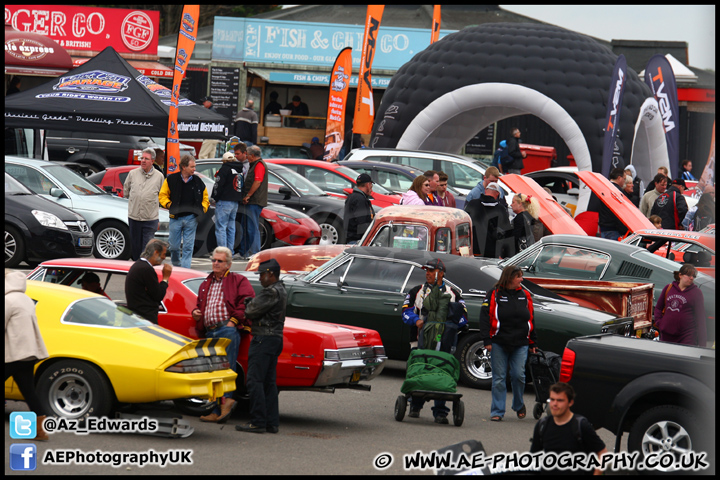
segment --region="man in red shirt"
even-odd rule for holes
[[[268,171],[267,166],[261,157],[261,149],[257,146],[247,147],[247,158],[250,164],[246,175],[242,201],[238,212],[243,212],[243,237],[240,246],[240,256],[245,259],[260,251],[261,247],[259,227],[259,220],[262,209],[267,206],[268,190]]]
[[[448,207],[456,208],[456,203],[453,195],[448,191],[448,187],[447,183],[449,178],[447,174],[441,171],[442,172],[438,172],[439,180],[437,186],[437,195],[442,205]]]

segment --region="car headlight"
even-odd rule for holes
[[[295,219],[291,217],[285,215],[279,214],[277,214],[278,218],[285,222],[293,224],[298,224],[299,226],[299,222]]]
[[[186,373],[209,372],[219,370],[229,369],[231,368],[226,355],[217,356],[203,357],[198,357],[181,361],[167,368],[165,371],[179,373]]]
[[[32,210],[33,216],[37,219],[40,224],[46,227],[55,228],[63,230],[68,230],[68,227],[55,215],[48,212],[43,211],[39,210]]]

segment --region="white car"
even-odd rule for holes
[[[448,176],[448,185],[465,196],[483,179],[485,171],[488,165],[480,160],[453,154],[438,152],[391,149],[381,149],[361,148],[352,150],[343,160],[362,160],[386,162],[410,166],[422,171],[432,170],[445,172]],[[506,198],[513,193],[500,181],[501,187],[505,190]]]
[[[486,165],[478,160],[463,156],[439,152],[420,151],[391,149],[378,149],[363,148],[352,150],[343,160],[358,160],[379,161],[410,166],[422,171],[432,170],[445,172],[448,176],[448,185],[466,196],[483,178]]]
[[[32,191],[70,209],[83,216],[94,233],[93,253],[97,258],[112,259],[129,259],[131,254],[128,220],[128,200],[111,195],[100,189],[94,184],[66,167],[50,161],[5,156],[5,171]],[[161,207],[159,215],[159,226],[155,236],[166,241],[169,237],[169,212]]]

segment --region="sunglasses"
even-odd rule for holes
[[[226,261],[224,260],[215,259],[211,259],[211,262],[214,263],[226,263]]]

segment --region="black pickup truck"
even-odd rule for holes
[[[628,451],[641,451],[644,459],[649,453],[670,452],[678,456],[685,451],[707,452],[711,467],[714,472],[715,428],[715,350],[608,334],[601,334],[570,339],[563,353],[560,380],[571,384],[577,393],[572,411],[588,418],[596,429],[605,428],[616,435],[615,452],[619,452],[623,432],[629,432]]]

